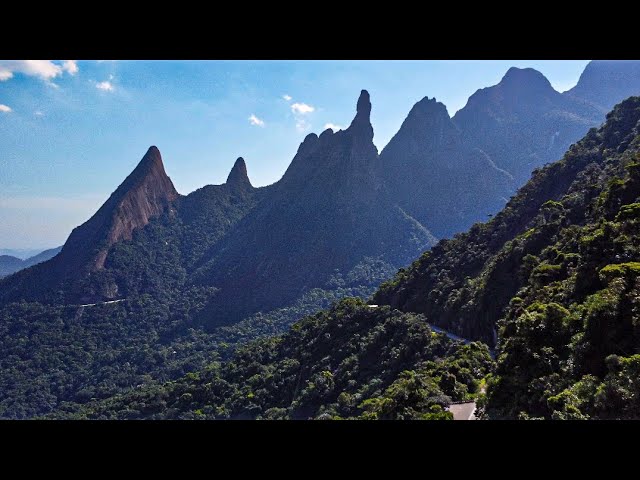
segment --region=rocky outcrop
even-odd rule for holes
[[[236,161],[232,169],[229,174],[227,179],[226,184],[235,189],[248,189],[253,188],[250,181],[248,176],[246,164],[243,158],[239,157]]]
[[[104,263],[110,246],[122,240],[130,240],[135,229],[148,225],[150,219],[166,211],[178,196],[173,184],[165,171],[160,152],[156,147],[152,145],[133,171],[94,215],[86,222],[73,230],[64,246],[60,256],[62,264],[71,265],[76,269],[98,270],[104,267]]]

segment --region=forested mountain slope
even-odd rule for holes
[[[450,118],[444,105],[436,100],[425,97],[413,107],[398,132],[380,154],[380,161],[387,187],[393,199],[405,211],[431,230],[437,238],[447,238],[460,231],[464,231],[474,223],[501,209],[515,187],[514,180],[510,174],[498,168],[481,149],[467,147],[461,132]]]
[[[493,329],[497,328],[499,354],[497,376],[490,390],[489,411],[493,416],[564,418],[636,418],[640,416],[637,373],[640,344],[638,297],[640,198],[640,97],[633,97],[616,106],[601,129],[593,129],[559,161],[535,172],[532,178],[493,220],[451,240],[442,242],[390,282],[383,284],[374,298],[375,303],[388,303],[397,309],[422,313],[432,322],[471,338],[493,342]]]
[[[396,205],[385,187],[380,171],[380,160],[373,142],[373,129],[370,122],[371,103],[368,92],[362,91],[357,103],[356,116],[348,129],[334,133],[330,128],[318,137],[314,134],[308,135],[281,180],[271,188],[270,194],[238,224],[238,228],[222,242],[218,251],[193,276],[197,284],[217,286],[220,290],[202,317],[209,324],[232,323],[258,310],[264,311],[290,303],[312,288],[324,288],[339,274],[348,278],[365,261],[389,266],[394,269],[407,264],[423,250],[435,244],[436,240],[426,228]]]
[[[494,367],[487,346],[477,343],[467,345],[449,340],[445,335],[433,332],[420,315],[407,314],[386,308],[373,309],[359,299],[344,299],[328,311],[320,312],[297,323],[284,335],[254,342],[239,350],[230,362],[212,362],[205,370],[188,374],[178,381],[148,387],[100,402],[91,402],[81,407],[74,405],[62,406],[51,418],[102,419],[302,419],[316,418],[413,419],[452,419],[444,409],[451,401],[474,397],[479,392],[480,382]]]
[[[154,147],[93,218],[73,232],[63,252],[54,259],[0,280],[0,417],[26,418],[58,410],[63,402],[83,405],[143,386],[164,389],[161,383],[201,369],[214,358],[228,359],[237,345],[260,336],[282,333],[296,320],[349,294],[367,298],[382,281],[437,242],[430,229],[453,232],[497,209],[503,188],[511,188],[508,174],[482,149],[468,144],[463,129],[449,118],[443,105],[428,99],[418,102],[389,147],[379,157],[373,142],[369,95],[363,90],[350,128],[306,137],[282,180],[268,187],[253,188],[243,160],[239,158],[224,185],[209,185],[186,196],[177,194],[165,172],[159,152]],[[539,170],[491,223],[474,225],[468,233],[443,241],[381,288],[373,302],[410,313],[411,322],[432,322],[472,339],[495,344],[498,333],[504,332],[499,347],[507,354],[509,330],[499,319],[517,322],[514,298],[526,300],[548,282],[576,280],[556,303],[569,311],[604,285],[598,270],[612,263],[634,263],[634,235],[614,237],[626,245],[603,265],[580,250],[559,245],[557,258],[545,251],[563,235],[608,218],[605,210],[592,204],[609,188],[632,192],[633,181],[622,177],[629,156],[637,150],[634,134],[637,98],[618,106],[601,130],[591,132],[557,163]],[[493,134],[516,132],[509,149],[522,144],[524,159],[538,132],[507,123],[541,106],[575,105],[578,100],[558,100],[538,75],[527,73],[490,92],[490,108],[478,110],[484,116],[508,107],[518,115],[501,117]],[[555,415],[542,407],[546,393],[522,393],[530,386],[526,372],[509,378],[505,370],[491,392],[493,415]],[[292,418],[318,415],[336,401],[330,395],[305,410],[289,404],[277,404]],[[354,393],[375,378],[390,387],[398,377],[367,362],[372,372],[347,387]],[[601,350],[587,355],[590,373],[600,381],[604,373],[601,357],[613,347],[587,346]],[[424,190],[432,177],[452,187],[440,192]],[[261,406],[260,416],[279,400],[274,392]],[[356,406],[339,414],[359,417],[365,408]],[[518,360],[519,355],[500,357],[501,367]],[[224,380],[235,385],[245,382],[244,373]],[[245,415],[241,409],[225,404],[230,416]],[[579,361],[564,350],[559,363]],[[541,91],[540,99],[517,93],[525,90]],[[358,398],[375,398],[382,393],[369,389]],[[622,200],[632,216],[635,198]],[[580,100],[578,107],[592,113],[594,107]],[[632,355],[635,350],[625,347],[614,353]],[[386,319],[402,315],[384,308]],[[597,248],[606,253],[610,236]],[[541,384],[570,388],[544,379]],[[429,370],[421,379],[439,376]],[[458,173],[469,180],[456,182]],[[418,368],[405,361],[408,370]],[[306,353],[301,349],[290,358]]]
[[[443,241],[379,290],[372,302],[392,306],[371,307],[355,299],[344,300],[331,309],[300,321],[286,335],[250,344],[227,363],[212,363],[205,371],[188,375],[185,379],[79,407],[71,405],[58,416],[80,418],[446,418],[440,407],[478,390],[480,380],[493,370],[487,347],[477,343],[462,347],[431,331],[427,322],[434,322],[472,338],[492,339],[494,325],[498,331],[498,367],[489,382],[487,414],[490,418],[640,418],[640,389],[637,382],[640,354],[639,308],[640,260],[640,97],[632,97],[616,107],[602,128],[592,130],[559,161],[540,170],[496,218],[448,241]]]

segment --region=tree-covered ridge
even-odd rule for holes
[[[583,140],[572,146],[563,159],[534,172],[531,179],[492,220],[484,224],[476,224],[468,232],[441,242],[406,269],[401,269],[395,278],[383,284],[373,300],[377,303],[389,304],[404,311],[413,311],[425,314],[433,323],[450,329],[468,338],[477,338],[490,342],[494,340],[493,328],[511,299],[528,280],[528,276],[514,274],[525,262],[526,255],[540,251],[553,237],[560,212],[568,208],[571,212],[570,223],[588,222],[584,212],[592,198],[597,196],[607,181],[601,179],[603,167],[610,164],[621,165],[622,157],[616,150],[622,145],[628,149],[630,140],[634,138],[635,97],[618,106],[608,117],[606,124],[598,130],[592,129]]]
[[[54,306],[31,302],[14,303],[0,309],[0,418],[29,418],[55,411],[63,403],[80,405],[92,400],[107,398],[147,384],[163,383],[202,369],[214,359],[227,360],[232,356],[237,346],[261,337],[281,334],[302,317],[327,307],[345,296],[369,297],[376,286],[357,284],[366,281],[364,275],[344,279],[338,275],[328,289],[312,289],[290,306],[264,313],[258,313],[238,323],[207,333],[192,320],[210,297],[216,293],[213,289],[194,288],[157,297],[146,294],[118,303],[81,307],[76,305]]]
[[[640,392],[635,378],[640,350],[639,312],[640,228],[640,97],[633,97],[614,108],[602,128],[591,130],[584,139],[572,147],[562,160],[537,171],[531,180],[493,220],[449,241],[442,242],[410,267],[382,286],[374,300],[405,310],[424,313],[428,319],[476,338],[491,340],[491,330],[497,326],[499,356],[497,374],[489,389],[488,413],[493,417],[518,418],[640,418]]]
[[[290,331],[281,337],[268,337],[240,348],[230,362],[214,362],[200,372],[187,374],[183,379],[162,385],[153,385],[101,402],[91,402],[81,408],[64,406],[53,416],[59,418],[181,418],[185,419],[258,418],[268,419],[345,418],[390,419],[448,419],[452,416],[443,410],[451,401],[473,398],[479,393],[481,381],[491,371],[493,364],[486,345],[475,343],[464,345],[432,331],[422,316],[392,310],[388,307],[372,308],[361,300],[351,298],[340,301],[333,308],[308,317],[293,325]]]

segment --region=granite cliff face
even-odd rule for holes
[[[117,298],[120,294],[118,286],[111,274],[102,274],[111,248],[121,242],[131,240],[135,231],[143,228],[153,219],[165,213],[170,213],[172,204],[179,196],[165,171],[159,150],[153,145],[132,172],[92,217],[86,222],[73,230],[59,254],[50,260],[18,273],[6,279],[0,288],[0,302],[24,299],[54,299],[66,303],[74,301],[87,302]]]
[[[170,205],[179,195],[165,172],[160,152],[156,147],[152,145],[133,171],[95,214],[86,222],[72,231],[60,254],[61,261],[78,268],[93,270],[102,269],[109,249],[113,244],[123,240],[131,240],[133,231],[148,224],[151,218],[158,216],[169,209]]]
[[[569,145],[604,119],[602,111],[591,99],[610,81],[616,84],[616,96],[636,87],[618,64],[592,63],[574,91],[560,95],[542,74],[532,69],[510,69],[498,85],[477,91],[452,120],[443,104],[427,97],[416,103],[399,130],[379,156],[374,143],[369,92],[363,90],[357,102],[355,116],[348,129],[334,133],[331,129],[306,137],[281,180],[265,188],[252,187],[244,160],[239,157],[223,185],[207,185],[186,196],[179,196],[165,172],[159,151],[152,146],[137,167],[92,218],[73,231],[57,258],[1,282],[0,301],[45,298],[53,302],[90,301],[187,288],[193,285],[219,290],[209,311],[211,323],[229,323],[257,311],[284,306],[311,289],[340,284],[369,268],[367,278],[405,265],[441,238],[449,237],[499,210],[536,167],[559,158]]]

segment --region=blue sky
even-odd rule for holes
[[[375,145],[381,150],[397,130],[414,103],[426,96],[438,98],[453,115],[477,89],[497,84],[510,66],[532,67],[542,72],[559,92],[574,86],[588,61],[144,61],[0,61],[0,248],[47,248],[64,243],[72,228],[89,218],[135,166],[151,144],[159,146],[166,169],[180,193],[186,194],[206,184],[223,183],[237,156],[244,156],[252,183],[259,187],[280,179],[304,137],[311,132],[320,133],[327,125],[348,126],[355,112],[355,104],[361,88],[371,93]]]

